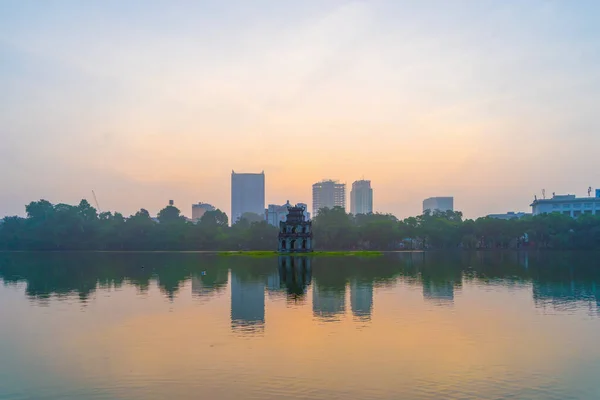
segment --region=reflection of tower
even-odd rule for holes
[[[295,256],[279,256],[278,260],[279,266],[279,277],[280,285],[287,289],[288,300],[295,302],[303,299],[306,293],[308,285],[310,285],[312,277],[311,264],[311,260],[309,257]]]
[[[330,289],[321,287],[320,288],[316,281],[313,284],[313,312],[314,316],[329,320],[339,319],[337,318],[345,312],[345,287],[341,290]]]
[[[423,296],[426,300],[430,300],[437,303],[442,304],[449,304],[453,303],[454,295],[454,282],[443,282],[423,281]]]
[[[352,314],[356,317],[369,320],[371,317],[373,302],[373,286],[371,282],[359,283],[353,280],[350,290],[350,299]]]
[[[235,271],[231,271],[231,320],[233,329],[242,331],[251,332],[263,330],[265,321],[265,301],[264,297],[265,287],[265,283],[261,281],[242,281],[240,276],[236,275]]]

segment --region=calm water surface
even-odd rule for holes
[[[226,257],[188,253],[128,254],[0,254],[0,399],[237,399],[600,399],[600,255],[592,253],[455,253],[397,253],[378,258],[313,258],[306,262],[291,259]]]

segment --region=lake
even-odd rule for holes
[[[0,253],[0,400],[57,399],[273,399],[600,399],[600,253],[478,253],[406,252],[374,257],[257,258],[190,253]]]

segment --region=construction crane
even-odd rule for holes
[[[93,197],[95,202],[96,207],[98,210],[99,215],[101,212],[101,210],[96,196],[94,190],[92,190]]]

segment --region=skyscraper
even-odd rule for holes
[[[264,171],[260,173],[236,173],[232,170],[231,181],[231,218],[232,224],[238,221],[244,213],[251,212],[264,217],[265,213],[265,176]]]
[[[371,187],[371,180],[358,180],[353,183],[350,197],[351,199],[351,213],[355,215],[360,214],[368,214],[373,212],[373,190]]]
[[[333,180],[323,180],[323,181],[313,184],[313,217],[318,216],[318,211],[322,208],[332,208],[337,206],[346,209],[346,185]]]
[[[432,212],[437,211],[443,212],[448,211],[454,211],[453,202],[453,197],[431,197],[423,201],[423,212],[428,210]]]

